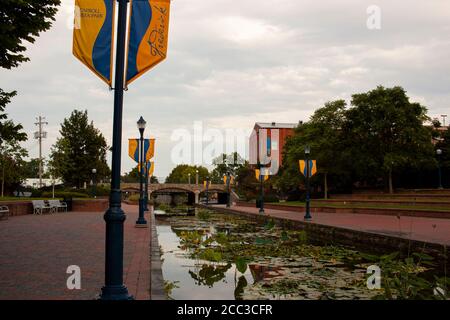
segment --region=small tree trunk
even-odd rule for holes
[[[328,197],[328,187],[327,176],[327,172],[325,172],[324,175],[324,197],[327,201]]]
[[[392,173],[392,169],[389,169],[389,193],[392,194],[393,194],[393,188]]]

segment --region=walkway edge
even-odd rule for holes
[[[150,300],[168,300],[164,289],[164,280],[162,272],[162,267],[161,254],[158,240],[158,236],[156,228],[156,221],[155,216],[153,210],[151,210],[151,234],[150,257],[150,285],[151,283],[150,292]]]

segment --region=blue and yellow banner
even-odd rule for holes
[[[128,153],[131,159],[132,158],[135,162],[139,163],[140,162],[139,155],[139,139],[129,139],[129,149]]]
[[[264,174],[260,174],[260,169],[255,169],[255,176],[258,181],[260,181],[261,177]],[[269,176],[267,172],[267,170],[263,170],[264,173],[265,171],[264,177],[264,181],[268,180]]]
[[[309,160],[309,169],[310,169],[309,173],[310,173],[309,177],[313,176],[317,171],[316,160]],[[300,171],[305,177],[307,176],[307,172],[306,161],[304,160],[299,160]]]
[[[140,150],[140,139],[129,139],[129,149],[128,153],[130,157],[131,158],[138,163],[140,162],[140,156],[139,158]],[[144,145],[144,153],[145,157],[144,161],[146,162],[153,158],[154,154],[155,143],[155,139],[143,139]]]
[[[150,69],[166,58],[168,41],[170,0],[130,0],[131,12],[128,41],[128,53],[126,73],[126,86]]]
[[[73,55],[77,58],[111,87],[112,81],[113,41],[113,33],[115,20],[114,17],[114,0],[75,0],[75,14],[73,36]]]

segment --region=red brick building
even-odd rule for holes
[[[283,148],[288,137],[294,134],[294,130],[298,124],[296,123],[279,123],[273,122],[269,123],[257,122],[254,126],[252,133],[249,140],[249,159],[251,164],[257,164],[259,160],[263,163],[263,159],[258,158],[258,152],[259,150],[260,157],[266,155],[273,162],[281,166],[283,160],[282,155]]]

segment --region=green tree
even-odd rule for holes
[[[191,178],[191,183],[194,184],[196,177],[196,170],[198,170],[199,178],[200,185],[209,175],[208,169],[202,166],[195,166],[184,164],[180,164],[175,167],[171,172],[164,182],[169,183],[188,183],[189,177],[189,173]]]
[[[6,189],[17,189],[20,185],[23,180],[24,175],[23,172],[23,165],[24,163],[23,158],[28,155],[26,150],[20,146],[19,142],[13,139],[13,140],[4,141],[0,147],[0,151],[1,157],[0,156],[1,172],[1,196],[3,197]]]
[[[16,91],[10,92],[5,92],[0,88],[0,146],[2,178],[2,185],[1,192],[3,197],[5,188],[14,187],[18,185],[22,180],[21,171],[20,169],[23,162],[23,157],[27,156],[27,152],[20,146],[20,142],[27,140],[27,136],[25,132],[22,132],[23,128],[21,124],[15,124],[12,120],[8,119],[7,115],[5,112],[6,105],[10,103],[12,98],[16,95]]]
[[[352,95],[352,107],[346,112],[347,120],[343,129],[343,133],[347,140],[347,150],[351,150],[352,164],[360,178],[374,180],[380,177],[386,178],[389,192],[393,193],[393,171],[408,167],[418,167],[427,163],[435,163],[431,138],[431,129],[424,126],[424,122],[428,120],[427,109],[418,103],[411,103],[404,89],[400,87],[386,88],[380,86],[366,93]]]
[[[23,174],[25,178],[37,178],[39,174],[39,158],[33,158],[28,161],[24,161],[23,166]]]
[[[317,109],[308,122],[302,124],[297,127],[294,134],[287,142],[284,148],[284,159],[285,164],[281,170],[280,179],[276,182],[281,190],[290,191],[294,191],[304,182],[304,178],[299,169],[299,160],[305,159],[304,149],[306,145],[309,145],[311,150],[310,159],[315,159],[319,173],[313,177],[313,181],[319,180],[323,181],[324,197],[328,198],[328,193],[329,179],[330,175],[335,178],[335,183],[342,184],[348,180],[345,176],[348,176],[349,172],[345,169],[344,160],[347,154],[343,146],[345,138],[342,133],[342,128],[346,120],[346,104],[344,100],[338,100],[336,101],[328,102],[321,108]]]
[[[140,174],[138,170],[138,166],[135,166],[132,170],[121,177],[121,181],[127,183],[139,183],[140,179]],[[150,183],[159,183],[159,182],[157,178],[158,177],[152,176],[150,178]]]
[[[229,172],[232,176],[236,176],[239,169],[246,165],[246,161],[236,152],[234,152],[229,155],[223,154],[213,159],[212,164],[214,165],[214,169],[211,173],[211,180],[215,183],[223,183],[223,176]]]
[[[85,111],[74,110],[71,114],[69,118],[64,119],[60,132],[61,136],[52,148],[50,158],[50,165],[52,173],[54,177],[61,177],[66,184],[79,188],[83,186],[84,182],[89,182],[92,177],[92,170],[94,167],[97,171],[97,181],[104,179],[110,175],[110,170],[106,162],[106,154],[109,149],[103,135],[94,127],[93,122],[89,123],[87,110]]]
[[[52,23],[55,19],[54,17],[57,12],[57,8],[60,4],[60,0],[2,0],[0,8],[0,67],[8,69],[16,67],[21,63],[30,59],[22,54],[26,49],[24,42],[34,43],[35,39],[39,36],[39,33],[47,30],[51,27]]]

